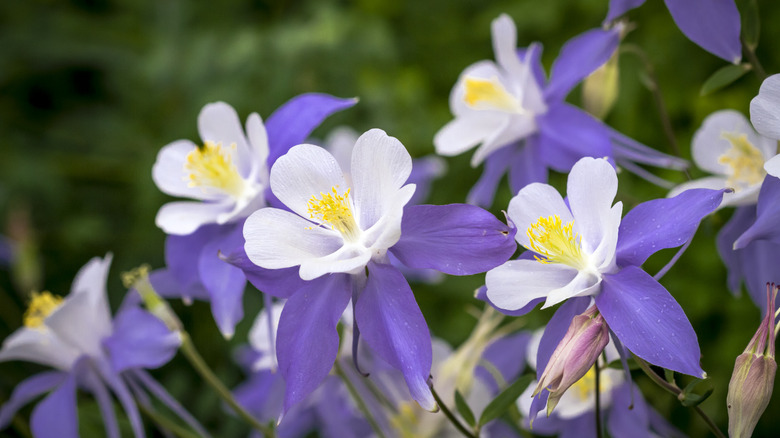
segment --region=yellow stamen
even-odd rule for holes
[[[336,186],[333,186],[330,193],[321,192],[321,199],[317,199],[317,195],[312,196],[308,203],[308,211],[311,218],[321,223],[330,225],[331,229],[337,230],[348,240],[353,240],[357,235],[359,230],[351,210],[349,198],[350,188],[342,195],[339,194]]]
[[[564,225],[558,215],[546,217],[541,217],[525,231],[530,241],[530,249],[543,257],[534,256],[540,263],[562,263],[580,269],[586,267],[586,261],[581,249],[581,238],[573,230],[573,220]]]
[[[494,77],[488,80],[477,78],[466,77],[464,85],[465,89],[464,100],[466,104],[475,109],[482,110],[496,110],[521,113],[524,111],[520,103],[515,97],[508,93],[501,83]]]
[[[591,397],[595,390],[595,384],[596,372],[595,365],[589,369],[587,373],[571,386],[570,390],[575,394],[580,401],[587,401],[589,397]],[[603,383],[599,386],[603,387]]]
[[[206,141],[203,147],[191,151],[187,156],[184,165],[185,179],[190,187],[201,187],[204,191],[208,189],[215,189],[236,197],[240,196],[244,189],[244,180],[239,174],[236,167],[232,162],[232,156],[229,150],[222,148],[222,144]],[[236,146],[232,144],[232,149],[235,150]]]
[[[31,301],[23,317],[23,322],[26,327],[33,328],[37,328],[42,327],[46,318],[62,304],[63,298],[52,294],[48,291],[39,292],[31,292]]]
[[[402,402],[399,407],[398,413],[390,417],[390,423],[392,428],[397,432],[399,437],[404,438],[409,438],[420,437],[418,430],[419,418],[416,412],[416,404],[413,402]]]
[[[763,167],[764,163],[764,158],[760,150],[753,145],[748,139],[746,134],[742,133],[728,132],[722,132],[720,137],[732,143],[730,148],[718,158],[718,162],[731,168],[731,174],[727,180],[728,185],[738,191],[746,186],[751,186],[762,182],[766,174]]]

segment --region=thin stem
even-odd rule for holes
[[[596,438],[602,438],[601,410],[600,401],[600,369],[598,364],[598,360],[594,363],[595,373],[595,404],[596,426]]]
[[[375,398],[390,411],[394,413],[394,414],[398,412],[398,409],[388,398],[377,386],[371,379],[366,378],[362,381]]]
[[[465,436],[471,438],[478,438],[479,435],[471,432],[460,422],[444,403],[437,393],[433,387],[430,387],[434,398],[441,410],[451,423]]]
[[[679,399],[683,391],[675,384],[667,382],[651,369],[650,365],[634,354],[635,361],[650,379],[670,393],[674,395]],[[726,438],[726,437],[717,426],[698,405],[693,407],[695,411],[707,425],[715,436],[719,438]]]
[[[149,407],[141,403],[138,404],[138,405],[142,413],[149,417],[160,428],[171,432],[175,435],[181,438],[200,438],[201,436],[190,431],[171,420],[163,415],[161,415]]]
[[[198,373],[218,394],[242,419],[248,423],[255,429],[259,431],[267,438],[275,438],[275,433],[273,429],[261,423],[241,406],[235,399],[230,391],[219,379],[208,366],[205,361],[196,349],[188,333],[181,329],[180,334],[182,341],[180,349],[185,356]]]
[[[351,395],[357,406],[366,418],[374,431],[379,438],[386,438],[382,430],[363,399],[359,394],[352,381],[347,377],[338,360],[334,364],[334,370],[344,383]]]
[[[753,70],[758,77],[762,82],[768,77],[766,72],[757,57],[753,48],[746,44],[743,39],[742,43],[744,52],[748,61],[751,65]]]

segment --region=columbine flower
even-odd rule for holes
[[[432,268],[450,274],[463,275],[481,272],[506,260],[514,251],[513,230],[482,209],[467,205],[431,206],[427,205],[405,206],[415,191],[414,185],[405,183],[411,171],[412,159],[401,143],[380,130],[370,130],[358,139],[352,153],[349,182],[333,156],[322,148],[305,144],[294,147],[271,168],[270,184],[273,193],[289,210],[263,208],[249,217],[244,228],[246,254],[251,262],[265,269],[296,268],[303,280],[312,280],[290,295],[281,316],[277,346],[279,368],[287,383],[285,410],[310,393],[330,370],[338,349],[337,322],[348,302],[353,299],[356,330],[379,357],[402,372],[412,395],[424,408],[431,410],[436,406],[427,383],[431,365],[431,342],[427,326],[407,282],[398,270],[387,263],[387,251],[410,268]]]
[[[450,106],[455,118],[441,129],[434,138],[437,153],[448,156],[459,154],[479,145],[471,160],[474,167],[485,161],[484,173],[469,195],[469,202],[480,205],[491,205],[498,182],[507,171],[513,193],[530,182],[546,182],[548,168],[565,173],[580,158],[585,156],[612,157],[622,163],[637,162],[665,167],[685,167],[683,161],[656,152],[610,129],[585,112],[565,102],[565,97],[580,81],[606,62],[618,46],[620,29],[591,30],[569,41],[562,49],[553,66],[550,79],[546,81],[540,62],[541,46],[535,43],[519,52],[516,47],[516,28],[510,17],[502,15],[492,22],[493,46],[497,62],[481,61],[466,68],[450,94]]]
[[[18,385],[10,399],[0,411],[0,427],[6,426],[21,407],[39,395],[52,392],[34,408],[31,419],[32,433],[37,437],[78,437],[78,422],[76,402],[76,387],[84,388],[95,396],[104,418],[107,436],[116,438],[120,435],[109,390],[113,392],[127,414],[135,436],[143,437],[144,433],[138,409],[127,385],[138,390],[143,403],[148,403],[148,396],[143,391],[149,391],[176,412],[199,433],[207,436],[207,432],[146,373],[142,368],[156,368],[168,362],[174,355],[180,343],[178,334],[172,332],[155,316],[135,306],[124,308],[112,322],[106,296],[105,284],[111,260],[110,255],[103,259],[95,258],[82,268],[76,276],[70,295],[63,298],[47,292],[33,293],[31,302],[24,318],[25,325],[5,340],[0,355],[0,361],[23,360],[50,366],[57,370],[34,375]]]
[[[710,1],[706,0],[666,0],[665,3],[678,27],[686,37],[707,51],[733,64],[738,64],[741,59],[741,50],[740,31],[741,25],[739,12],[733,0]],[[645,0],[610,0],[609,9],[605,22],[613,21],[630,10],[642,5]]]
[[[757,134],[746,118],[738,112],[731,110],[722,110],[709,115],[695,134],[692,143],[692,153],[694,161],[699,167],[713,174],[712,176],[683,183],[670,192],[670,197],[692,188],[703,188],[716,189],[731,188],[734,192],[725,194],[721,207],[755,204],[766,174],[763,164],[777,154],[777,142]]]
[[[269,170],[277,158],[302,141],[329,115],[354,105],[356,99],[340,99],[328,95],[311,93],[298,96],[277,109],[264,124],[259,115],[253,113],[247,119],[245,135],[235,110],[223,102],[205,105],[199,116],[198,125],[203,144],[201,148],[188,140],[180,140],[163,147],[153,168],[153,179],[162,191],[171,195],[194,198],[199,201],[173,202],[161,207],[156,222],[169,235],[166,241],[165,255],[168,271],[164,284],[155,285],[164,296],[179,296],[188,301],[194,299],[210,299],[215,320],[224,337],[232,337],[235,325],[243,318],[242,298],[247,279],[241,269],[220,259],[219,254],[231,254],[243,247],[242,229],[245,218],[257,209],[277,201],[268,195]],[[266,288],[276,287],[273,281],[263,281],[262,286]]]
[[[659,250],[682,245],[691,238],[702,218],[715,209],[721,202],[723,191],[700,189],[689,190],[674,198],[653,200],[636,206],[621,222],[622,203],[612,204],[617,190],[617,177],[611,165],[604,159],[583,158],[573,167],[568,180],[568,204],[553,187],[543,184],[532,184],[524,188],[510,201],[508,217],[522,231],[516,234],[517,241],[529,251],[520,257],[488,272],[486,277],[487,297],[498,309],[516,314],[528,312],[541,301],[548,307],[566,300],[578,306],[593,297],[597,308],[611,330],[634,354],[658,366],[695,376],[705,375],[699,365],[699,349],[696,335],[679,305],[660,283],[640,268],[648,257]],[[585,310],[581,308],[566,319],[563,331],[552,345],[550,351],[558,344],[573,316]],[[561,306],[558,312],[563,311],[571,306]]]

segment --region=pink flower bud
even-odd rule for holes
[[[767,313],[756,333],[742,354],[737,357],[728,390],[727,403],[729,418],[729,434],[730,438],[743,437],[750,437],[758,421],[769,403],[772,394],[777,366],[774,358],[775,350],[775,330],[774,322],[775,300],[778,288],[773,284],[767,283]]]
[[[575,316],[564,337],[554,351],[546,367],[534,392],[534,396],[546,388],[550,393],[547,406],[547,412],[549,416],[561,397],[569,387],[583,377],[593,365],[609,341],[608,328],[603,318],[598,312],[597,307],[593,306],[582,314]]]

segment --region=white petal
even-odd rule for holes
[[[284,302],[275,302],[271,307],[271,319],[269,322],[269,313],[267,309],[262,309],[253,323],[248,335],[248,340],[252,348],[256,351],[262,353],[261,358],[256,361],[252,366],[253,371],[258,371],[262,369],[276,369],[277,365],[274,344],[279,323],[282,310],[284,306]],[[269,333],[269,326],[271,331]]]
[[[696,189],[701,188],[717,190],[728,188],[727,178],[718,176],[710,176],[686,182],[679,185],[674,188],[667,194],[667,198],[674,197],[689,189]],[[756,185],[734,192],[724,194],[723,200],[718,208],[730,206],[739,206],[755,204],[756,203],[761,184]]]
[[[78,272],[73,282],[70,293],[65,299],[65,302],[78,295],[87,295],[90,310],[88,314],[92,329],[96,336],[100,339],[111,334],[112,330],[112,319],[107,299],[107,292],[106,287],[109,270],[113,257],[110,253],[104,258],[96,257],[92,259],[83,267]]]
[[[765,163],[764,168],[767,173],[772,176],[780,178],[780,154],[770,159]]]
[[[403,209],[412,197],[415,191],[415,184],[410,184],[405,186],[395,193],[387,209],[387,212],[369,229],[364,231],[361,237],[364,246],[374,251],[387,249],[393,246],[400,238],[402,230],[401,225],[403,214]]]
[[[181,235],[191,234],[201,226],[206,224],[217,223],[220,215],[232,211],[234,206],[232,202],[215,203],[207,202],[172,202],[162,206],[158,212],[155,221],[156,225],[163,230],[166,234]]]
[[[68,296],[61,305],[44,320],[44,324],[62,341],[82,353],[95,357],[102,357],[102,352],[101,342],[104,336],[111,333],[103,334],[96,331],[93,316],[101,312],[88,294],[83,293],[72,296]]]
[[[437,154],[445,156],[454,156],[462,153],[476,146],[500,130],[502,126],[506,124],[510,117],[508,114],[501,114],[494,112],[485,111],[481,112],[475,111],[473,113],[457,117],[453,120],[449,122],[437,132],[434,138],[434,144]]]
[[[602,224],[604,232],[604,237],[598,246],[591,255],[592,261],[600,272],[612,272],[616,265],[616,248],[618,237],[619,226],[621,222],[623,206],[622,202],[617,202],[612,208]]]
[[[569,283],[549,292],[547,299],[542,307],[544,309],[552,306],[573,297],[593,295],[600,291],[601,276],[596,273],[580,271]]]
[[[371,258],[372,253],[364,247],[360,245],[345,245],[335,252],[324,257],[305,260],[301,263],[299,274],[303,280],[311,280],[330,273],[356,273],[357,270],[362,270],[367,264]]]
[[[17,360],[22,360],[47,365],[64,370],[70,369],[80,354],[78,350],[64,343],[49,330],[45,329],[34,329],[22,327],[5,339],[0,354],[0,361]]]
[[[535,299],[545,297],[553,290],[566,286],[577,276],[577,270],[562,264],[545,264],[535,260],[513,260],[487,272],[486,279],[487,295],[491,302],[501,309],[512,311],[520,309]]]
[[[549,185],[540,183],[532,183],[522,188],[514,198],[510,201],[508,209],[508,216],[517,228],[516,241],[528,249],[530,244],[526,231],[529,227],[543,217],[558,215],[564,224],[574,220],[563,199],[556,189]]]
[[[503,120],[503,125],[498,127],[484,142],[477,150],[471,160],[471,164],[474,168],[479,165],[489,155],[496,150],[511,143],[525,138],[536,132],[538,129],[535,118],[532,114],[522,115],[517,115],[501,114],[502,117],[496,119]]]
[[[152,178],[159,189],[163,192],[172,196],[193,198],[203,200],[214,200],[223,198],[224,195],[217,193],[210,193],[197,187],[190,187],[187,178],[188,174],[184,170],[187,155],[198,147],[189,140],[178,140],[163,147],[158,154],[152,170]]]
[[[205,142],[209,141],[220,144],[227,150],[231,150],[232,145],[235,145],[236,149],[233,155],[233,162],[236,166],[241,176],[245,178],[249,175],[252,156],[237,113],[231,106],[223,102],[218,102],[205,105],[198,117],[198,127],[201,139]]]
[[[268,269],[277,269],[296,266],[313,259],[323,258],[339,250],[343,245],[343,240],[338,232],[318,226],[290,212],[274,208],[263,208],[252,214],[247,220],[244,226],[243,233],[246,241],[245,248],[248,258],[258,266]]]
[[[484,60],[473,64],[464,69],[461,73],[449,96],[449,102],[451,111],[456,117],[468,114],[479,113],[498,114],[502,113],[498,111],[476,110],[467,104],[465,100],[466,87],[465,82],[467,78],[478,78],[488,80],[496,79],[506,88],[511,82],[506,76],[502,69],[492,61]]]
[[[760,134],[771,139],[780,140],[780,74],[776,74],[764,80],[756,97],[751,100],[750,107],[750,117],[754,127]]]
[[[301,144],[294,147],[276,161],[271,170],[270,179],[271,188],[274,194],[283,204],[302,217],[309,218],[308,203],[314,195],[318,197],[323,193],[330,193],[333,187],[337,187],[340,194],[348,189],[341,169],[333,156],[324,149],[318,146],[307,144]]]
[[[340,126],[331,131],[324,141],[325,147],[334,157],[343,171],[347,175],[351,173],[351,163],[353,150],[358,139],[358,133],[351,128],[344,126]]]
[[[618,229],[611,221],[612,216],[611,209],[617,190],[618,181],[615,170],[607,160],[587,157],[579,160],[572,168],[568,177],[567,190],[569,205],[575,221],[574,228],[581,237],[584,250],[591,255],[601,243],[611,233],[617,234]]]
[[[251,113],[247,119],[246,126],[246,131],[248,139],[248,143],[251,155],[250,164],[252,171],[249,179],[253,181],[259,181],[266,186],[268,180],[266,160],[267,160],[269,152],[267,133],[261,117],[256,113]]]
[[[522,73],[523,67],[517,55],[517,33],[515,24],[511,18],[506,14],[502,14],[492,22],[491,27],[492,41],[495,58],[500,66],[508,72],[509,76],[521,77]]]
[[[722,137],[723,133],[731,133],[746,134],[750,142],[755,146],[761,148],[764,143],[753,129],[746,117],[736,110],[722,110],[713,113],[706,118],[693,137],[692,146],[692,156],[698,167],[711,173],[722,175],[726,175],[729,168],[717,160],[732,147],[731,143],[726,139]]]
[[[385,132],[379,129],[371,129],[359,137],[353,150],[351,165],[351,176],[353,183],[353,197],[358,223],[361,229],[365,230],[371,227],[385,214],[393,203],[397,193],[409,177],[412,169],[412,161],[411,157],[403,145],[396,138],[388,136]]]

